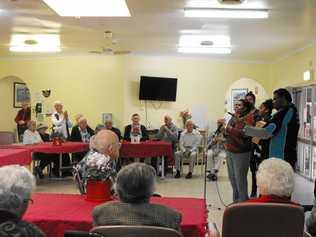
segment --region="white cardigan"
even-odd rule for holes
[[[23,144],[34,144],[43,142],[39,133],[37,132],[39,131],[32,132],[32,131],[28,129],[24,132],[23,139]]]

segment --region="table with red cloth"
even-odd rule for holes
[[[74,153],[78,152],[87,151],[89,150],[89,145],[88,143],[78,142],[67,142],[69,141],[65,142],[60,145],[55,145],[51,142],[40,143],[38,144],[27,145],[28,149],[30,149],[32,153],[33,152],[43,153],[48,154],[59,154],[59,175],[61,178],[62,174],[62,169],[64,168],[62,164],[62,154]]]
[[[28,149],[23,149],[7,148],[3,148],[5,149],[0,149],[0,166],[11,165],[17,164],[18,165],[25,166],[30,165],[32,160],[31,153]]]
[[[27,150],[31,153],[36,153],[34,152],[49,154],[59,154],[59,158],[60,176],[62,176],[62,154],[74,153],[78,152],[87,151],[89,150],[89,145],[88,143],[78,142],[74,142],[66,141],[59,146],[55,144],[54,146],[52,142],[47,142],[27,145],[19,144],[6,145],[0,146],[0,150],[13,149],[23,149]]]
[[[26,221],[33,223],[43,230],[47,237],[63,237],[65,231],[70,230],[89,231],[92,227],[92,211],[94,207],[100,204],[100,203],[86,201],[84,196],[73,194],[47,194],[37,193],[32,196],[34,203],[29,205],[29,207],[23,219]],[[189,198],[159,198],[153,197],[150,203],[160,204],[174,209],[181,213],[182,215],[181,229],[184,237],[204,237],[206,233],[207,217],[207,211],[205,202],[203,199]]]
[[[155,141],[149,140],[144,142],[136,143],[132,143],[127,141],[123,141],[122,144],[120,151],[120,157],[123,158],[135,157],[139,158],[156,157],[161,157],[167,156],[168,158],[168,162],[171,164],[175,163],[174,162],[174,155],[172,147],[172,145],[170,142],[162,141]],[[162,158],[162,177],[164,177],[164,159]]]

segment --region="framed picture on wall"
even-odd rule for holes
[[[112,120],[112,113],[102,113],[102,119],[103,125],[106,121],[111,120]]]
[[[232,89],[231,94],[231,109],[234,110],[234,106],[236,102],[237,101],[241,99],[244,99],[246,95],[248,92],[248,88],[241,88],[239,89]]]
[[[29,102],[30,100],[30,93],[28,88],[25,83],[15,82],[14,81],[13,92],[13,107],[16,108],[21,108],[21,103],[26,101]]]

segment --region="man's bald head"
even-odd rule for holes
[[[119,150],[120,146],[119,140],[116,134],[110,130],[102,130],[96,134],[94,141],[94,148],[99,152],[103,154],[108,155],[112,158],[114,159],[118,158],[119,154]]]

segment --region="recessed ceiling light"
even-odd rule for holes
[[[59,15],[63,17],[131,17],[126,1],[125,0],[42,0]]]
[[[265,9],[237,9],[215,8],[186,8],[184,11],[186,17],[210,18],[226,18],[247,19],[264,19],[269,17],[269,11]]]
[[[199,47],[204,42],[212,42],[212,46],[215,47],[231,47],[231,44],[230,39],[228,36],[220,35],[214,35],[216,36],[208,35],[181,35],[179,41],[179,47]]]
[[[14,34],[11,38],[10,47],[10,51],[13,52],[59,52],[61,51],[60,44],[60,36],[55,34],[40,35],[20,34]]]
[[[178,52],[183,53],[200,54],[231,54],[231,49],[229,48],[224,48],[206,47],[200,47],[194,48],[184,47],[180,47],[179,49],[178,47]]]

